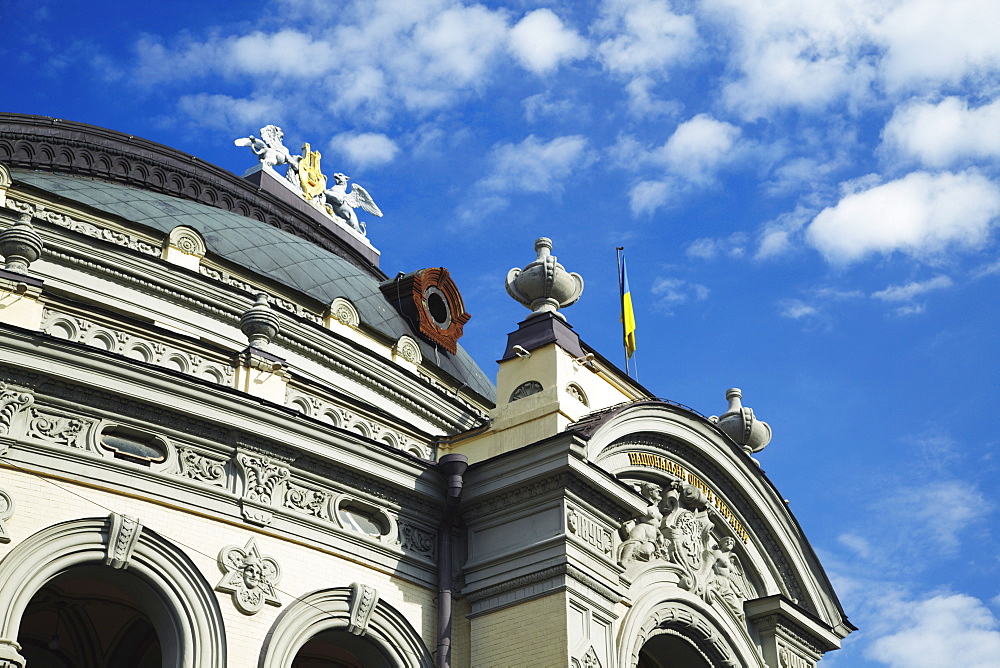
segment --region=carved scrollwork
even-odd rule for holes
[[[90,422],[78,418],[51,414],[34,408],[30,410],[31,417],[28,423],[27,433],[28,437],[73,448],[86,448],[86,443],[82,437]]]
[[[13,516],[15,509],[15,505],[11,495],[0,489],[0,543],[9,543],[11,540],[6,531],[4,523]]]
[[[141,522],[136,517],[116,513],[112,513],[109,517],[110,526],[105,563],[115,569],[126,569],[138,540],[143,527]]]
[[[186,226],[176,226],[169,234],[167,242],[184,253],[202,258],[206,255],[207,249],[204,241],[199,233],[195,230]]]
[[[289,477],[290,473],[288,468],[275,463],[264,457],[244,453],[237,456],[237,461],[243,474],[244,486],[243,498],[247,500],[265,505],[273,505],[275,492],[279,485]]]
[[[187,448],[178,448],[179,474],[190,479],[214,485],[225,486],[225,461],[212,459]]]
[[[328,492],[315,490],[289,482],[286,486],[283,505],[287,508],[309,515],[328,520],[331,518],[329,506],[333,495]]]
[[[407,522],[400,524],[400,545],[403,550],[409,552],[414,552],[432,559],[435,557],[436,536],[433,532],[429,531]]]
[[[369,621],[379,599],[378,591],[372,586],[352,582],[350,600],[350,620],[348,626],[348,631],[353,634],[361,636],[366,634]]]
[[[6,435],[10,433],[14,417],[26,409],[33,404],[34,398],[31,393],[18,390],[13,388],[9,388],[5,383],[0,382],[0,435]]]

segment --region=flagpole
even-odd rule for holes
[[[628,348],[627,343],[627,325],[625,321],[624,304],[624,280],[622,262],[622,256],[624,247],[616,247],[616,261],[618,273],[619,291],[620,318],[622,325],[622,340],[625,364],[626,375],[630,377]]]

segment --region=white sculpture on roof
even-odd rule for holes
[[[245,138],[239,138],[234,141],[235,146],[248,146],[257,157],[263,168],[272,170],[276,166],[284,164],[289,165],[285,176],[290,183],[298,184],[298,164],[301,156],[293,155],[283,143],[283,132],[280,127],[273,125],[268,125],[260,129],[261,138],[251,135]]]
[[[327,178],[320,169],[320,152],[310,150],[309,143],[302,145],[303,155],[294,155],[283,143],[283,131],[275,125],[268,125],[260,129],[260,138],[251,136],[234,140],[235,146],[248,146],[257,157],[261,168],[280,178],[273,168],[279,165],[288,165],[285,180],[288,187],[319,210],[362,235],[366,234],[366,225],[358,219],[354,209],[359,208],[381,218],[382,212],[364,187],[354,183],[351,192],[347,191],[348,176],[341,173],[333,174],[334,186],[326,190]]]
[[[353,228],[364,234],[366,230],[366,224],[359,221],[354,209],[359,208],[378,217],[384,215],[364,187],[353,183],[351,191],[347,193],[347,181],[351,178],[341,173],[337,173],[333,176],[335,183],[334,187],[325,190],[322,195],[323,201],[329,213],[342,219]]]

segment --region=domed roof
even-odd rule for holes
[[[37,165],[43,169],[10,169],[14,181],[166,234],[179,225],[186,225],[198,231],[204,238],[208,252],[220,259],[295,290],[327,305],[338,297],[346,298],[354,304],[363,323],[393,339],[408,334],[420,343],[426,364],[433,364],[489,401],[495,401],[495,388],[487,376],[461,347],[454,354],[438,349],[422,339],[382,294],[378,285],[385,277],[376,267],[366,266],[348,253],[336,254],[337,248],[322,247],[313,241],[274,226],[274,221],[265,222],[227,210],[154,190],[126,185],[97,174],[97,178],[72,173],[72,166]],[[25,165],[25,161],[14,158],[11,163]],[[227,180],[239,178],[225,172]],[[213,172],[223,170],[206,165]]]

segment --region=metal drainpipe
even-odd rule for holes
[[[439,600],[437,660],[437,668],[451,668],[452,612],[452,582],[451,531],[458,513],[463,484],[463,476],[468,466],[468,459],[464,454],[444,454],[438,461],[438,470],[447,477],[448,485],[445,500],[445,506],[439,533],[438,568]]]

